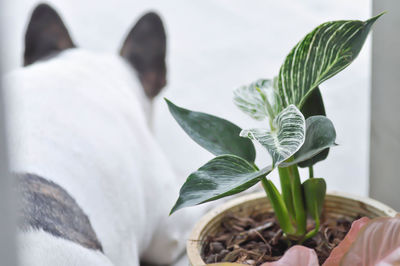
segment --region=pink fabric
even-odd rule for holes
[[[356,238],[361,228],[367,224],[370,220],[370,219],[366,217],[363,217],[353,222],[350,230],[345,237],[339,244],[338,246],[333,249],[330,255],[326,261],[324,262],[323,266],[335,266],[339,265],[340,261],[349,248]]]
[[[268,262],[261,265],[262,266],[319,266],[318,259],[316,252],[312,249],[303,246],[295,245],[285,252],[284,256],[280,259],[278,261],[272,262]]]
[[[372,220],[360,231],[357,237],[341,260],[342,265],[393,265],[394,261],[398,262],[400,254],[396,250],[400,248],[400,217],[393,218],[387,217],[380,217]],[[384,264],[387,261],[393,262],[388,264]]]

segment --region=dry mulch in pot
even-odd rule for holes
[[[266,213],[251,215],[247,217],[242,217],[232,214],[228,214],[222,219],[221,228],[215,235],[207,236],[203,247],[202,256],[203,260],[207,263],[228,262],[233,262],[251,265],[260,265],[265,262],[278,260],[290,246],[278,224],[273,213]],[[323,214],[320,229],[316,236],[305,241],[303,245],[315,250],[318,256],[320,265],[327,259],[333,248],[337,246],[342,240],[350,229],[353,220],[344,217],[339,219],[325,218]],[[314,225],[311,221],[308,224],[308,230],[313,229]]]

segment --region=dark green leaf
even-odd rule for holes
[[[253,163],[255,159],[255,149],[253,144],[249,139],[241,138],[239,135],[242,129],[230,122],[224,119],[204,113],[191,111],[177,106],[165,98],[172,115],[185,132],[196,142],[201,146],[215,155],[232,154],[243,158]]]
[[[317,163],[318,162],[325,160],[328,157],[330,148],[325,148],[327,149],[323,149],[322,151],[311,158],[309,159],[298,163],[298,166],[303,168],[310,167]]]
[[[301,107],[301,111],[306,119],[312,116],[321,115],[326,116],[326,114],[322,96],[319,88],[317,86],[317,88],[313,90],[306,100],[302,108]],[[298,166],[303,167],[308,167],[313,165],[317,162],[324,160],[328,157],[329,152],[329,148],[326,148],[319,153],[313,157],[307,160],[298,163]]]
[[[317,86],[317,88],[313,90],[306,100],[305,103],[300,110],[306,119],[312,116],[321,115],[326,116],[326,114],[322,96],[319,88]]]
[[[326,184],[324,179],[322,178],[312,178],[308,179],[302,184],[303,188],[306,205],[306,208],[308,213],[314,220],[319,219],[319,218],[321,214],[324,201],[326,192]]]
[[[245,190],[259,182],[261,177],[266,176],[272,169],[271,165],[259,171],[251,164],[245,160],[236,156],[230,155],[223,155],[214,158],[189,176],[180,191],[179,197],[175,205],[171,210],[171,214],[179,209],[200,204],[236,194]]]
[[[282,167],[286,167],[290,165],[297,164],[301,162],[306,166],[311,166],[317,162],[320,158],[317,156],[315,156],[327,148],[335,145],[336,134],[335,129],[332,122],[328,118],[324,116],[311,116],[306,121],[306,135],[304,143],[300,149],[293,155],[294,160],[290,162],[286,162],[281,165]]]

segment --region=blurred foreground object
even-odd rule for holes
[[[18,264],[16,263],[15,224],[14,202],[11,188],[11,180],[8,169],[8,161],[6,141],[6,136],[5,123],[3,91],[1,88],[1,78],[0,81],[0,150],[0,218],[0,259],[1,265],[13,266]]]

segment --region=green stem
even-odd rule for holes
[[[292,191],[291,186],[290,175],[288,171],[288,168],[284,168],[278,167],[278,169],[280,180],[282,196],[284,202],[288,210],[289,215],[292,221],[294,222],[295,213],[293,205]]]
[[[314,177],[314,173],[313,166],[310,166],[309,169],[309,178],[313,178]]]
[[[306,212],[304,207],[303,198],[303,194],[301,184],[301,182],[298,170],[297,165],[293,165],[288,167],[289,173],[291,178],[291,184],[293,203],[294,208],[295,212],[295,217],[297,228],[296,235],[301,235],[305,234],[306,230]]]
[[[302,240],[300,244],[305,240],[306,240],[313,237],[318,233],[320,225],[320,222],[318,213],[314,216],[316,217],[315,222],[315,228],[311,231],[306,234],[304,240]],[[317,209],[316,207],[315,209]]]
[[[266,179],[264,176],[261,180],[263,187],[266,192],[276,216],[280,226],[284,233],[288,235],[295,233],[295,230],[290,220],[290,217],[288,211],[282,198],[282,197],[277,189],[271,181]]]

